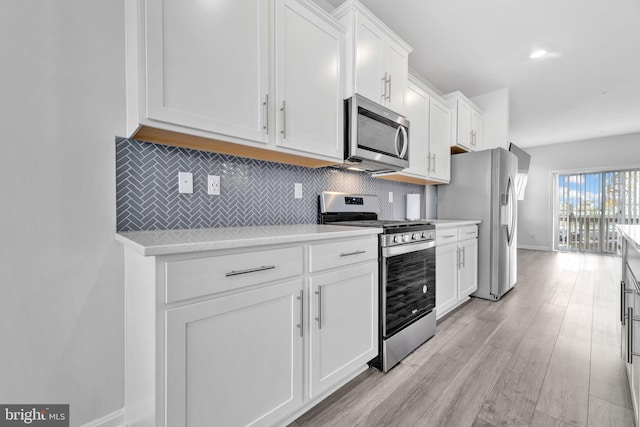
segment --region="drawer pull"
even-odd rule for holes
[[[364,250],[357,250],[357,251],[345,253],[340,253],[339,257],[345,257],[354,255],[363,254],[367,252]]]
[[[444,235],[441,237],[446,238],[451,238],[456,237],[455,233],[454,235]]]
[[[226,273],[225,272],[225,277],[230,277],[239,275],[268,270],[275,269],[276,267],[275,265],[272,265],[268,266],[264,266],[253,268],[237,271],[233,271]]]

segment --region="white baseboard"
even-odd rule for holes
[[[82,425],[81,427],[125,427],[125,409],[123,408],[118,410],[97,419],[91,421]]]
[[[518,245],[518,249],[536,250],[541,251],[552,251],[552,249],[548,247],[542,246],[538,246],[522,245]]]

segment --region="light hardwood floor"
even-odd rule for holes
[[[518,281],[513,290],[497,302],[473,298],[470,302],[440,322],[435,336],[386,374],[369,369],[294,422],[290,427],[333,426],[444,426],[448,427],[529,426],[634,426],[634,419],[623,361],[620,357],[619,292],[621,262],[619,257],[587,254],[518,250]]]

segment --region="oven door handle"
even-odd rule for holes
[[[417,243],[405,244],[396,246],[386,247],[382,248],[382,257],[388,257],[410,253],[428,249],[436,247],[436,242],[434,239],[433,241],[421,242]]]

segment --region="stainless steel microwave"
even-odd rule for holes
[[[357,94],[345,100],[345,165],[351,168],[380,173],[401,170],[409,166],[409,121],[401,115]]]

